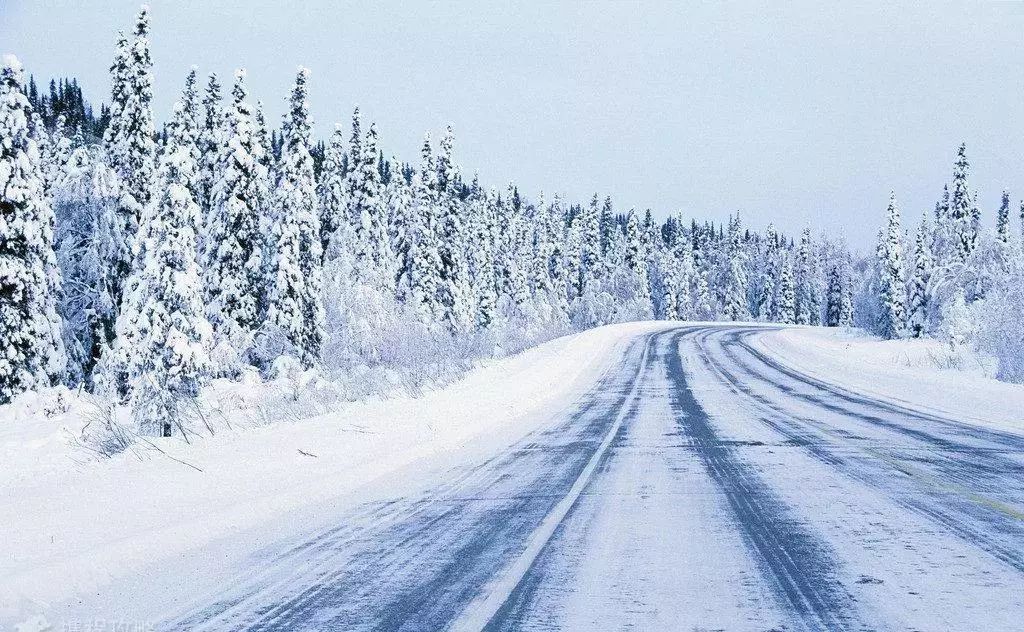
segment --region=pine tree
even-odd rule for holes
[[[317,188],[320,212],[321,247],[325,257],[329,257],[329,247],[331,239],[343,222],[348,223],[346,191],[346,177],[343,164],[345,150],[343,125],[337,124],[325,152],[319,183]]]
[[[726,245],[727,265],[724,281],[723,317],[732,321],[745,320],[749,315],[746,296],[747,292],[746,255],[742,243],[742,228],[738,213],[734,218],[730,218],[729,224],[728,241]]]
[[[658,267],[661,272],[662,284],[661,317],[666,320],[677,320],[681,317],[678,303],[679,289],[678,263],[671,250],[665,249],[659,253]]]
[[[190,146],[193,142],[190,116],[182,103],[177,103],[168,130],[168,144],[160,162],[158,195],[144,214],[140,236],[146,242],[140,249],[145,255],[133,272],[132,292],[126,299],[126,307],[119,325],[119,345],[130,347],[129,374],[134,415],[142,434],[170,436],[174,426],[180,424],[180,409],[184,401],[195,397],[210,371],[209,351],[212,331],[205,317],[199,267],[196,257],[196,232],[201,214],[189,186],[193,180],[196,167]]]
[[[439,302],[442,308],[444,321],[451,334],[460,334],[471,329],[474,321],[467,266],[465,260],[465,231],[461,216],[461,201],[458,196],[458,176],[452,158],[454,136],[453,129],[449,126],[441,142],[437,159],[439,208],[441,215],[439,250],[441,265],[440,273]]]
[[[953,188],[949,212],[949,223],[952,242],[951,246],[954,259],[961,263],[965,262],[973,251],[976,245],[978,236],[976,230],[972,198],[968,184],[969,163],[966,157],[965,144],[961,144],[955,165]]]
[[[488,195],[482,192],[475,177],[469,198],[469,231],[470,245],[468,262],[472,284],[472,294],[475,299],[475,324],[478,329],[486,329],[492,326],[497,314],[497,283],[494,264],[497,221],[494,206],[495,192]]]
[[[60,289],[60,279],[53,250],[52,236],[53,212],[44,194],[40,157],[35,142],[30,138],[27,124],[31,117],[31,107],[24,93],[23,71],[20,63],[14,56],[6,55],[0,73],[0,340],[4,341],[0,354],[0,403],[6,403],[23,391],[47,385],[63,371],[64,351],[60,335],[61,325],[56,312],[56,297]]]
[[[122,124],[132,82],[130,60],[129,42],[123,31],[118,31],[114,59],[109,69],[112,81],[110,120],[104,134],[104,144],[113,162],[120,158],[117,150],[122,136]],[[115,169],[120,166],[115,164]]]
[[[203,121],[197,142],[201,155],[196,167],[199,173],[198,184],[198,201],[203,215],[204,227],[208,219],[212,203],[211,198],[216,178],[225,120],[221,100],[221,86],[215,73],[209,76],[202,102]]]
[[[902,233],[899,213],[894,194],[892,194],[887,212],[888,216],[888,227],[882,238],[878,248],[882,310],[881,319],[878,325],[882,335],[889,339],[903,337],[906,323],[905,292],[902,246]]]
[[[273,247],[270,259],[267,321],[283,334],[304,366],[309,367],[319,361],[324,340],[325,316],[322,293],[323,281],[319,207],[313,170],[313,159],[309,152],[311,132],[307,87],[309,71],[301,66],[297,74],[283,128],[284,140],[279,176],[274,196]]]
[[[602,241],[599,206],[600,202],[596,192],[592,198],[590,205],[583,209],[581,224],[581,280],[579,284],[581,291],[601,277],[601,267]]]
[[[389,293],[393,293],[394,260],[388,235],[388,214],[383,194],[384,190],[377,162],[377,134],[375,125],[371,124],[362,142],[352,148],[353,156],[359,155],[359,160],[350,173],[350,196],[348,200],[348,213],[355,225],[355,251],[357,259],[357,271],[363,281]],[[358,110],[354,116],[353,129],[359,130]]]
[[[809,228],[805,228],[802,234],[798,252],[798,259],[796,303],[796,323],[804,325],[820,325],[820,298],[818,290],[812,242]]]
[[[647,264],[639,222],[635,210],[631,210],[627,216],[625,264],[632,273],[636,282],[638,298],[649,300],[649,281]]]
[[[225,353],[241,353],[249,343],[248,339],[261,323],[261,298],[264,294],[263,248],[264,238],[260,231],[260,219],[267,204],[266,171],[261,162],[261,148],[256,141],[251,107],[247,100],[244,69],[235,73],[232,105],[228,108],[218,158],[215,180],[211,195],[211,208],[205,241],[205,284],[207,292],[207,315],[217,337],[218,344],[226,346]]]
[[[437,299],[441,271],[436,195],[436,175],[429,135],[425,136],[422,151],[422,161],[420,169],[413,179],[413,221],[410,233],[410,245],[408,258],[411,268],[409,272],[412,302],[415,311],[421,323],[431,326],[438,322],[441,312]]]
[[[778,312],[776,302],[776,294],[779,278],[779,259],[780,255],[779,238],[774,225],[770,223],[766,229],[765,240],[765,247],[762,255],[760,284],[757,307],[757,315],[761,320],[771,322],[778,320]]]
[[[142,210],[147,206],[153,194],[156,156],[155,129],[152,108],[152,64],[149,48],[149,7],[143,6],[137,18],[133,41],[127,54],[126,96],[116,124],[118,135],[112,139],[112,164],[124,183],[124,190],[127,196],[122,212],[129,236],[135,234]]]
[[[837,327],[841,326],[842,320],[842,306],[844,293],[844,289],[841,266],[841,262],[835,261],[831,261],[828,268],[826,289],[825,324],[828,327]]]
[[[200,168],[203,158],[200,143],[202,128],[200,120],[200,105],[197,83],[197,66],[192,66],[186,78],[181,103],[183,108],[182,119],[184,128],[180,130],[181,142],[191,158],[190,165],[195,172],[189,176],[188,184],[194,200],[198,203],[203,192],[199,182]]]
[[[780,267],[781,271],[779,285],[777,311],[778,316],[777,322],[784,324],[794,324],[796,321],[796,291],[792,265],[788,252],[782,252],[782,259]]]
[[[997,213],[997,239],[1001,244],[1006,245],[1010,243],[1010,201],[1008,191],[1004,190],[1002,196],[1002,200],[1001,205]]]
[[[908,319],[909,331],[912,336],[919,338],[925,335],[928,323],[929,296],[928,287],[932,264],[930,250],[927,239],[930,232],[926,216],[922,221],[915,240],[914,265],[910,282],[910,290],[908,308]]]

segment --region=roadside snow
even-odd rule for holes
[[[1024,431],[1024,386],[1000,382],[992,378],[994,361],[969,350],[952,351],[948,345],[939,341],[922,339],[889,341],[870,337],[857,330],[796,327],[760,333],[750,339],[754,347],[780,362],[802,373],[859,393],[964,422],[1019,432]]]
[[[277,524],[280,532],[266,535],[268,541],[316,528],[309,521],[287,520],[289,515],[320,516],[327,525],[331,512],[316,506],[339,510],[392,494],[404,494],[442,480],[446,472],[494,454],[534,430],[551,423],[619,360],[631,340],[640,334],[666,327],[666,323],[636,323],[609,326],[557,339],[513,357],[490,362],[451,386],[419,396],[345,404],[334,412],[294,423],[276,423],[193,439],[191,445],[175,438],[155,440],[155,448],[98,460],[75,441],[97,411],[74,392],[30,394],[0,409],[0,536],[5,554],[0,557],[0,630],[41,615],[59,619],[61,605],[78,600],[112,599],[104,589],[166,561],[169,565],[212,542],[268,524]]]

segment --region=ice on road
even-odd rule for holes
[[[1024,436],[949,419],[858,394],[784,366],[751,343],[763,327],[691,326],[638,335],[622,361],[554,422],[501,453],[451,473],[446,483],[424,493],[371,503],[338,517],[333,528],[253,555],[249,569],[157,628],[196,630],[1015,630],[1024,619]]]

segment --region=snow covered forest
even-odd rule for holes
[[[934,336],[955,346],[971,345],[997,358],[999,379],[1024,382],[1024,202],[1016,207],[1005,192],[993,232],[984,227],[963,144],[956,155],[951,183],[909,234],[894,194],[874,252],[856,257],[840,237],[816,235],[810,227],[795,235],[745,226],[738,211],[724,226],[672,214],[659,223],[650,210],[625,212],[601,194],[580,202],[520,191],[513,183],[492,189],[457,164],[452,128],[436,143],[425,137],[421,155],[411,163],[388,157],[378,145],[376,128],[355,110],[350,124],[337,124],[323,141],[315,136],[309,94],[315,78],[298,68],[280,129],[268,124],[240,69],[229,80],[190,71],[169,121],[158,125],[151,106],[153,82],[148,9],[142,8],[130,35],[118,35],[112,56],[110,101],[96,116],[74,81],[53,82],[43,95],[14,56],[4,56],[0,91],[0,405],[28,391],[63,385],[103,399],[129,415],[132,432],[158,437],[186,432],[200,422],[194,402],[212,381],[249,383],[284,379],[313,388],[324,383],[400,385],[410,388],[455,374],[479,358],[514,353],[553,337],[610,323],[650,319],[756,321],[866,329],[887,338]],[[863,200],[866,209],[884,210],[885,200]]]

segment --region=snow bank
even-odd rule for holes
[[[0,629],[41,614],[59,620],[61,606],[80,598],[96,601],[112,583],[132,580],[147,566],[171,563],[209,543],[246,530],[278,523],[279,531],[266,534],[267,541],[316,529],[316,516],[328,525],[332,516],[355,504],[437,483],[452,468],[471,464],[551,422],[608,369],[616,365],[632,338],[668,324],[637,323],[609,326],[557,339],[513,357],[489,362],[457,383],[420,396],[346,404],[334,412],[296,423],[279,423],[201,438],[189,444],[175,438],[155,440],[152,449],[126,452],[109,459],[95,459],[75,441],[94,413],[88,401],[68,393],[44,396],[32,394],[0,409],[0,537],[6,554],[0,557]]]
[[[882,340],[868,336],[856,330],[809,328],[789,328],[757,334],[752,340],[753,345],[775,359],[800,372],[861,393],[965,422],[1020,432],[1024,430],[1024,386],[1004,383],[994,379],[994,359],[966,350],[953,352],[947,344],[934,340],[921,339],[901,340]]]

